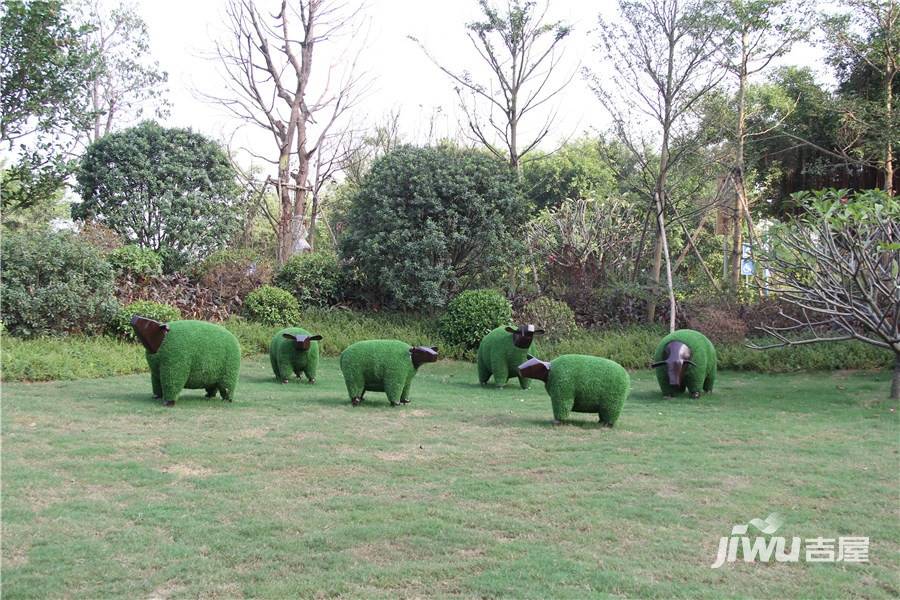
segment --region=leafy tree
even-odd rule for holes
[[[601,198],[614,194],[618,191],[617,179],[612,169],[601,153],[605,142],[601,140],[583,138],[566,144],[556,152],[548,155],[535,153],[534,159],[524,164],[522,172],[522,183],[524,194],[537,209],[557,206],[565,199]]]
[[[900,112],[895,89],[900,81],[900,5],[897,0],[844,0],[852,12],[826,18],[823,27],[832,50],[831,62],[837,66],[839,75],[844,75],[841,90],[844,100],[843,125],[854,137],[856,156],[860,162],[875,165],[883,171],[885,191],[890,195],[894,194],[894,145],[900,134]]]
[[[2,171],[2,210],[6,212],[46,201],[57,193],[70,171],[69,154],[74,142],[70,132],[86,129],[90,121],[87,86],[94,74],[94,54],[84,42],[90,28],[77,26],[61,0],[47,0],[26,2],[22,0],[3,0],[0,22],[0,142],[16,155],[15,161]]]
[[[88,141],[92,142],[115,129],[117,125],[133,123],[140,118],[146,105],[156,102],[155,116],[160,117],[166,115],[168,104],[164,98],[167,73],[160,70],[158,63],[149,61],[149,39],[146,23],[131,5],[123,2],[111,10],[104,11],[100,0],[85,0],[78,8],[84,16],[84,27],[90,31],[87,40],[90,51],[97,57],[95,72],[89,83],[90,128],[86,131]]]
[[[170,269],[178,258],[200,258],[223,246],[236,229],[238,222],[240,191],[227,156],[217,142],[188,129],[164,128],[151,120],[135,127],[105,136],[88,147],[77,172],[78,190],[84,200],[72,206],[72,217],[77,220],[96,220],[120,234],[126,241],[162,253]]]
[[[519,248],[516,238],[525,217],[525,206],[517,191],[515,176],[503,163],[482,152],[451,147],[424,148],[401,146],[376,161],[351,200],[340,248],[344,258],[363,273],[375,301],[406,309],[424,309],[443,306],[450,295],[461,289],[493,284],[503,275],[508,260]]]

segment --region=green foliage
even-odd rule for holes
[[[276,285],[291,292],[302,307],[325,307],[335,304],[340,300],[343,277],[341,269],[337,259],[333,254],[322,252],[298,254],[290,258],[277,273],[274,280]]]
[[[181,319],[182,315],[179,309],[168,304],[141,300],[130,303],[120,310],[115,320],[113,329],[116,334],[132,340],[137,340],[131,324],[132,317],[136,315],[155,320],[164,323]]]
[[[33,234],[8,234],[3,236],[0,257],[3,267],[0,289],[0,312],[5,327],[12,335],[27,337],[38,335],[82,332],[91,333],[102,331],[119,309],[114,296],[113,270],[94,248],[67,233],[42,232]]]
[[[209,398],[219,393],[223,400],[233,401],[239,377],[241,350],[237,338],[224,327],[203,321],[189,320],[169,322],[169,329],[158,351],[152,355],[148,351],[146,355],[151,374],[151,385],[154,396],[161,397],[165,403],[174,403],[183,389],[205,389]]]
[[[698,331],[687,329],[681,329],[673,332],[664,337],[658,344],[653,355],[653,362],[664,361],[664,348],[670,341],[680,341],[689,347],[691,351],[691,359],[696,365],[686,365],[683,378],[685,388],[692,394],[703,391],[711,392],[715,383],[718,363],[716,349],[709,339]],[[683,391],[669,384],[666,366],[660,366],[655,369],[658,382],[663,395],[670,396]]]
[[[298,302],[289,292],[277,287],[265,285],[248,294],[244,303],[245,314],[250,320],[271,326],[287,326],[297,324],[300,320],[300,312]]]
[[[45,204],[58,193],[70,171],[68,156],[73,146],[72,130],[79,132],[85,130],[90,122],[88,83],[95,77],[95,53],[85,41],[91,28],[76,25],[66,3],[61,0],[24,1],[20,0],[4,0],[0,18],[0,87],[0,142],[17,152],[15,162],[1,173],[0,204],[4,213],[16,209],[24,209],[37,204]]]
[[[133,244],[129,244],[113,250],[107,255],[107,259],[114,268],[121,272],[127,272],[139,276],[150,276],[157,275],[162,273],[162,260],[159,254],[147,248],[143,248]]]
[[[399,308],[420,311],[443,306],[455,290],[495,284],[507,271],[509,262],[521,248],[516,238],[525,213],[524,203],[518,194],[515,176],[505,164],[481,152],[445,146],[439,148],[403,146],[376,160],[352,199],[340,248],[342,257],[364,274],[366,287],[373,302]]]
[[[519,322],[534,324],[544,329],[546,339],[555,341],[563,339],[574,333],[577,329],[574,312],[566,303],[546,297],[540,297],[528,303],[522,310],[519,316]]]
[[[164,128],[150,120],[137,126],[104,136],[89,146],[81,161],[77,176],[78,186],[83,202],[72,205],[72,217],[77,220],[97,219],[121,235],[128,242],[159,251],[168,269],[181,266],[189,258],[202,258],[225,244],[236,229],[241,195],[227,156],[218,143],[188,129]],[[147,222],[147,214],[156,216]]]
[[[94,335],[88,336],[74,335],[62,337],[57,336],[20,339],[4,335],[0,350],[2,358],[2,381],[45,381],[87,379],[143,372],[147,371],[144,347],[115,337]]]
[[[617,178],[609,164],[604,158],[606,145],[603,140],[587,138],[582,138],[566,144],[553,154],[533,156],[522,166],[522,187],[525,195],[535,208],[541,209],[558,206],[565,199],[577,199],[600,198],[617,195],[619,191]]]
[[[458,295],[449,303],[445,312],[440,320],[439,329],[441,337],[448,343],[470,349],[476,348],[484,337],[496,327],[509,324],[512,317],[511,305],[504,295],[494,290],[468,290]]]
[[[630,390],[630,377],[622,366],[611,360],[594,356],[567,354],[552,360],[550,370],[545,387],[551,399],[554,419],[559,422],[568,419],[570,412],[595,413],[599,415],[600,422],[611,427],[615,425]]]

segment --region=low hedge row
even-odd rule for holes
[[[107,337],[55,336],[50,344],[43,338],[24,340],[4,336],[0,348],[3,381],[39,381],[99,377],[146,371],[144,353],[141,345]],[[458,346],[448,346],[440,341],[437,321],[387,314],[363,314],[345,310],[311,310],[304,311],[300,324],[309,331],[324,336],[319,348],[325,356],[336,356],[351,343],[364,339],[400,339],[414,345],[439,345],[442,358],[474,360],[474,351]],[[890,368],[894,359],[891,353],[855,341],[764,351],[750,350],[740,343],[717,344],[720,369],[748,370],[769,373],[815,370]],[[562,354],[589,354],[609,358],[629,369],[646,369],[653,350],[666,330],[658,327],[633,327],[621,330],[589,331],[581,329],[563,340],[541,339],[538,345],[541,358],[550,359]],[[223,324],[240,339],[243,352],[248,356],[266,352],[276,328],[233,317]]]

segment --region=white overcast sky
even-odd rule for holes
[[[480,13],[476,0],[368,0],[364,13],[368,32],[360,67],[371,79],[364,100],[355,111],[355,120],[362,125],[378,122],[391,110],[399,110],[402,130],[408,141],[423,142],[429,116],[439,109],[443,117],[437,121],[437,137],[458,135],[458,110],[452,84],[407,36],[417,36],[444,65],[459,69],[469,68],[476,75],[483,72],[465,34],[465,24],[477,19]],[[223,140],[230,139],[238,124],[219,109],[199,98],[195,89],[214,94],[222,86],[215,62],[205,58],[214,48],[214,39],[227,39],[223,0],[138,0],[136,6],[148,24],[153,56],[169,74],[169,98],[173,106],[167,125],[186,126]],[[564,56],[559,68],[562,77],[569,75],[581,65],[599,69],[593,47],[597,39],[595,29],[598,14],[615,19],[614,3],[610,1],[552,0],[548,18],[562,20],[574,26],[573,33],[565,42]],[[556,127],[543,146],[549,150],[561,140],[594,128],[604,129],[608,122],[603,110],[580,75],[576,75],[569,86],[557,98],[554,104],[559,114]],[[269,137],[246,129],[233,138],[235,146],[248,145],[265,154],[271,153]],[[819,50],[806,48],[790,57],[791,61],[816,67],[822,58]],[[271,6],[274,14],[278,3],[274,0],[258,0],[261,7]],[[322,62],[314,62],[314,71],[328,66],[324,56]]]

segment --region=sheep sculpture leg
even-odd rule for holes
[[[517,375],[521,389],[525,390],[530,388],[530,379],[520,376],[522,375]]]
[[[215,397],[218,390],[218,386],[217,385],[213,385],[205,388],[206,392],[206,397],[209,398],[213,398]]]
[[[508,376],[509,369],[507,365],[505,356],[494,356],[491,361],[491,369],[496,387],[501,388],[507,384],[509,375]]]
[[[486,385],[491,377],[491,373],[489,365],[487,363],[485,358],[481,356],[478,356],[477,364],[478,366],[478,373],[479,381],[481,385]]]
[[[189,367],[182,365],[168,365],[169,368],[161,370],[161,377],[162,395],[163,401],[166,406],[174,406],[175,403],[180,393],[188,381],[189,373]]]
[[[288,383],[288,375],[289,371],[285,369],[280,356],[277,356],[271,353],[270,354],[270,360],[273,370],[276,374],[276,378],[283,383]]]
[[[160,379],[160,374],[159,367],[160,366],[156,365],[151,367],[151,380],[153,395],[154,399],[158,399],[162,398],[162,387]]]
[[[400,404],[407,404],[410,402],[409,397],[410,390],[412,379],[411,377],[406,383],[402,391],[400,399]]]
[[[384,391],[392,407],[400,403],[403,396],[405,381],[385,381]]]

